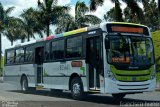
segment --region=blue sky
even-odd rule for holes
[[[78,0],[71,0],[71,4],[75,5]],[[83,1],[87,4],[89,4],[89,0],[81,0],[79,1]]]
[[[14,5],[19,4],[17,3],[21,0],[0,0],[0,1],[2,4],[7,6],[8,5]],[[78,0],[69,0],[71,2],[68,4],[75,5]],[[83,1],[87,4],[89,4],[89,0],[81,0],[79,1]],[[36,2],[38,0],[31,0]],[[22,1],[23,1],[24,0],[22,0]],[[28,0],[26,0],[26,1],[27,1]],[[60,1],[61,1],[62,0],[60,0]],[[64,0],[63,1],[64,3]],[[65,2],[66,2],[66,1],[65,0]],[[67,0],[67,1],[68,1],[68,0]]]

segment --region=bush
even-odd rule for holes
[[[160,81],[160,73],[157,73],[156,76],[157,81]]]
[[[160,31],[156,31],[151,33],[153,42],[155,55],[156,67],[156,71],[159,72],[160,72]]]

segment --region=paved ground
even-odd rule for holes
[[[3,81],[3,77],[0,77],[0,83],[4,82]]]
[[[111,97],[111,95],[87,95],[83,101],[78,101],[72,100],[71,96],[69,92],[57,93],[51,93],[50,91],[46,91],[30,92],[25,94],[20,91],[18,91],[16,87],[10,84],[4,83],[0,83],[0,107],[58,107],[99,107],[108,106],[106,107],[119,106],[121,105],[129,107],[127,105],[127,104],[131,104],[138,107],[136,104],[138,104],[141,106],[147,106],[148,104],[148,107],[153,106],[160,106],[160,92],[153,92],[140,94],[128,95],[122,100],[119,101]]]

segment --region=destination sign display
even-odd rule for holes
[[[147,36],[149,36],[149,32],[147,27],[138,25],[126,24],[114,24],[110,23],[112,24],[107,24],[107,29],[108,33],[130,33],[139,34],[143,34]]]

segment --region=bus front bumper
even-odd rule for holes
[[[140,82],[126,82],[114,81],[108,78],[105,78],[105,93],[115,94],[118,93],[138,93],[145,92],[154,91],[156,86],[156,81],[155,77],[153,80],[151,80]]]

